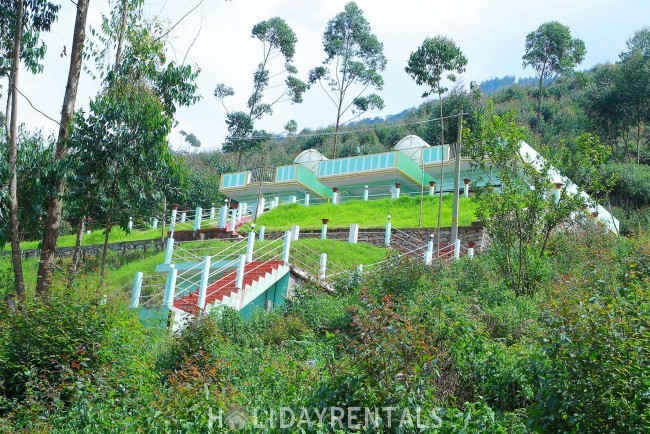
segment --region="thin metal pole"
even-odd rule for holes
[[[458,133],[456,147],[456,153],[454,177],[454,192],[452,210],[452,226],[451,241],[455,241],[458,237],[459,200],[460,174],[462,135],[462,128],[463,114],[460,112],[458,119]]]
[[[440,233],[441,223],[442,201],[442,192],[444,185],[444,174],[443,170],[444,166],[444,153],[444,128],[443,109],[441,93],[438,93],[439,98],[440,110],[441,132],[441,151],[440,174],[439,201],[437,223],[436,242],[437,240],[437,258],[440,254]]]

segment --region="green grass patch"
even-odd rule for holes
[[[256,222],[257,226],[265,225],[267,231],[287,230],[293,225],[297,225],[304,229],[321,229],[323,217],[329,219],[329,227],[333,228],[342,227],[347,227],[352,224],[359,224],[361,228],[373,228],[384,227],[387,221],[387,215],[391,215],[393,224],[399,228],[406,228],[419,227],[419,215],[420,197],[404,197],[394,200],[386,199],[365,202],[361,200],[350,201],[337,205],[325,204],[306,207],[299,204],[287,204],[261,215]],[[422,227],[437,227],[438,209],[438,197],[425,197],[423,201]],[[476,218],[476,205],[472,200],[461,197],[459,207],[459,226],[469,226]],[[441,226],[446,227],[451,226],[452,206],[453,195],[448,194],[443,196],[441,219]]]
[[[159,238],[161,235],[161,229],[151,229],[143,231],[139,231],[133,230],[129,235],[121,228],[117,227],[113,227],[109,235],[109,243],[144,240]],[[84,233],[83,238],[83,245],[100,244],[104,244],[104,232],[102,229],[92,230],[90,234]],[[69,234],[60,236],[57,243],[58,247],[71,247],[75,245],[76,241],[76,234]],[[39,239],[38,241],[25,241],[21,243],[21,249],[27,250],[32,249],[39,249],[41,242]],[[7,244],[3,246],[3,250],[10,250],[10,246],[8,242]]]

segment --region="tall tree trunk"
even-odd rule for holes
[[[538,97],[537,112],[536,120],[535,133],[539,133],[541,121],[541,105],[542,101],[543,83],[543,78],[540,78],[538,91],[539,91]]]
[[[105,235],[103,249],[102,253],[101,270],[100,275],[101,277],[100,282],[100,286],[104,286],[105,272],[105,268],[107,253],[107,248],[109,240],[109,235],[111,228],[111,221],[113,213],[113,204],[112,201],[109,210],[108,215],[105,226]]]
[[[440,240],[441,224],[442,202],[443,197],[442,197],[444,182],[444,175],[443,168],[444,166],[441,161],[440,172],[440,179],[439,202],[438,206],[437,227],[436,233],[437,247],[437,257],[441,256],[440,255]],[[443,103],[441,93],[438,93],[440,109],[441,135],[441,150],[444,145],[444,130],[443,107]],[[450,241],[455,242],[455,239]]]
[[[73,255],[70,273],[68,284],[68,288],[73,286],[76,276],[78,272],[81,255],[81,250],[83,235],[85,228],[85,216],[82,216],[78,224],[75,248]]]
[[[637,124],[637,144],[636,142],[637,148],[637,160],[636,162],[638,166],[640,163],[640,148],[641,128],[641,124],[639,121]]]
[[[117,72],[121,60],[121,56],[126,30],[128,13],[128,0],[122,0],[122,11],[120,31],[118,39],[118,43],[116,51],[116,56],[114,68],[113,67],[114,72]]]
[[[25,300],[25,290],[22,267],[22,260],[20,246],[18,212],[17,181],[17,150],[18,128],[18,95],[17,88],[19,75],[20,53],[22,34],[23,0],[17,0],[17,13],[14,44],[12,56],[12,63],[10,75],[11,79],[11,116],[8,147],[9,147],[8,162],[10,167],[11,175],[9,187],[10,201],[10,231],[12,258],[12,263],[14,275],[14,282],[16,294],[20,301]]]
[[[338,134],[340,126],[341,110],[343,102],[343,98],[344,97],[340,96],[337,112],[337,117],[335,127],[334,145],[333,150],[333,157],[331,158],[335,159],[336,158],[337,150],[338,138]]]
[[[69,127],[74,111],[80,74],[82,66],[84,44],[86,35],[85,31],[89,0],[78,0],[69,71],[62,109],[59,133],[55,153],[55,161],[59,162],[65,158],[67,151],[67,137]],[[65,178],[59,175],[56,181],[56,192],[47,202],[47,218],[42,243],[42,250],[39,267],[36,291],[38,296],[45,296],[49,293],[54,265],[54,257],[60,229],[62,205],[62,199],[65,188]]]

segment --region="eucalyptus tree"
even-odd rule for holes
[[[585,44],[581,39],[573,38],[569,28],[556,21],[552,21],[543,24],[536,30],[528,34],[525,41],[525,53],[523,57],[523,67],[531,66],[535,70],[538,80],[537,109],[537,116],[535,131],[539,132],[541,117],[541,107],[544,89],[544,83],[550,84],[558,75],[568,73],[583,61],[586,53]]]
[[[230,112],[223,100],[235,94],[232,88],[221,83],[216,86],[214,94],[221,102],[226,110],[226,122],[229,133],[222,149],[227,152],[236,152],[238,156],[237,166],[240,167],[243,153],[254,148],[269,137],[264,131],[255,131],[254,123],[262,117],[273,113],[273,106],[281,102],[301,103],[303,95],[307,88],[306,84],[295,76],[298,72],[295,66],[291,63],[295,54],[295,45],[298,40],[294,32],[288,24],[280,17],[275,17],[256,24],[252,29],[251,36],[262,43],[262,59],[253,75],[253,91],[247,102],[247,110]],[[265,93],[272,87],[281,87],[280,92],[273,95],[269,100],[265,100]],[[283,66],[278,70],[271,70],[276,59],[282,60]],[[278,77],[284,77],[284,81],[281,85],[277,85],[271,81]]]
[[[362,11],[355,2],[349,2],[343,10],[328,22],[323,37],[323,44],[326,57],[322,66],[312,69],[309,74],[309,84],[318,83],[336,108],[335,129],[333,158],[336,158],[339,128],[344,124],[359,117],[368,110],[384,108],[384,100],[376,93],[364,95],[369,88],[382,89],[384,83],[380,72],[385,69],[387,61],[383,53],[383,45],[371,31],[370,25],[364,16]],[[353,117],[341,123],[341,121],[348,111],[352,111]]]
[[[5,133],[7,140],[9,173],[8,192],[10,207],[10,232],[15,291],[19,299],[24,299],[25,293],[20,246],[20,233],[18,216],[19,208],[17,191],[18,127],[18,111],[19,77],[21,60],[27,69],[33,73],[42,72],[41,61],[47,48],[40,40],[41,32],[50,30],[52,24],[56,19],[59,10],[58,6],[46,0],[1,0],[0,5],[0,75],[8,78],[8,89],[5,119]]]
[[[457,74],[463,73],[468,61],[452,39],[441,36],[437,36],[433,38],[426,38],[420,47],[415,51],[411,53],[405,70],[415,81],[419,85],[426,85],[429,89],[422,94],[423,99],[437,93],[439,102],[440,112],[441,138],[440,144],[444,145],[443,95],[448,89],[443,83],[444,78],[452,82],[457,81]],[[440,241],[439,235],[440,231],[442,205],[443,169],[441,164],[440,177],[440,189],[437,228],[438,249]]]

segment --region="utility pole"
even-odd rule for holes
[[[461,112],[458,116],[458,131],[455,156],[454,186],[454,188],[452,211],[452,223],[451,242],[455,242],[458,237],[459,200],[460,174],[461,153],[462,145],[462,129],[463,115]]]

